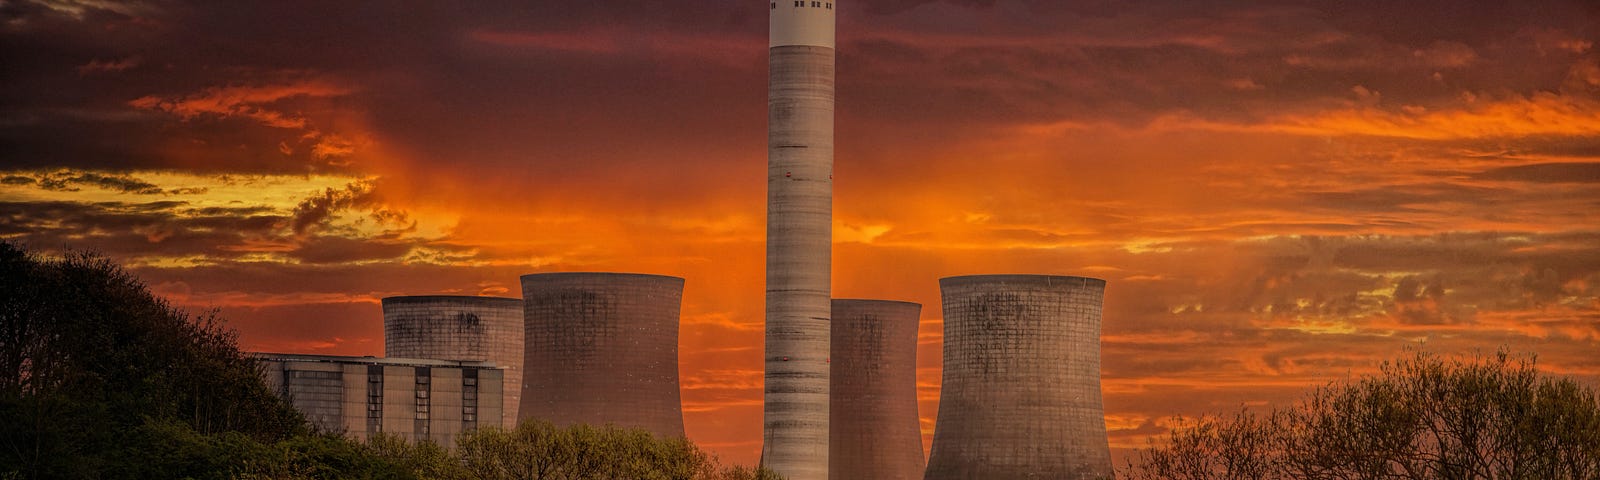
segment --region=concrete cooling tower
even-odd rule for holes
[[[916,389],[916,361],[917,337],[921,305],[907,302],[875,300],[833,299],[832,306],[831,345],[830,467],[829,478],[837,480],[917,480],[922,478],[924,463]]]
[[[943,278],[940,282],[944,315],[943,381],[934,439],[925,478],[929,480],[1047,479],[1088,480],[1112,475],[1100,386],[1100,337],[1104,280],[1069,276],[1021,275],[981,275]]]
[[[513,428],[517,419],[516,408],[520,401],[519,388],[523,363],[523,304],[520,299],[492,297],[460,296],[401,296],[382,299],[385,339],[385,356],[391,358],[409,358],[472,362],[487,362],[504,369],[503,414],[498,424]]]
[[[525,367],[519,419],[537,418],[563,425],[582,423],[645,429],[663,437],[684,437],[680,398],[677,354],[682,278],[653,275],[616,273],[547,273],[521,276],[525,306]]]

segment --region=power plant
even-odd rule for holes
[[[504,369],[505,385],[520,386],[524,352],[523,343],[523,300],[513,298],[433,295],[429,296],[401,296],[382,299],[386,357],[416,358],[470,362],[486,362]],[[516,412],[520,401],[520,388],[508,388],[503,391],[504,418],[498,419],[500,424],[508,428],[514,427],[517,420]]]
[[[940,284],[944,315],[943,373],[936,427],[925,479],[930,480],[967,480],[1013,478],[1040,478],[1082,480],[1111,477],[1112,471],[1100,386],[1100,330],[1104,280],[1083,277],[1036,275],[979,275],[941,278]]]
[[[678,331],[683,278],[625,273],[541,273],[522,276],[525,328],[523,382],[519,419],[536,418],[562,425],[583,423],[645,429],[663,437],[684,437],[679,387],[678,356]]]
[[[835,1],[769,0],[768,144],[763,413],[761,465],[790,480],[978,480],[1024,478],[1085,480],[1112,477],[1100,383],[1100,331],[1105,280],[1051,275],[979,275],[939,279],[944,322],[942,386],[933,443],[925,465],[916,386],[920,304],[885,300],[831,299],[835,78]],[[388,358],[260,354],[269,384],[321,427],[365,437],[380,432],[445,441],[480,424],[513,427],[524,419],[645,429],[661,437],[685,437],[679,382],[678,343],[684,278],[647,274],[575,272],[521,275],[522,299],[434,295],[383,298],[385,352]]]
[[[769,19],[768,147],[763,440],[762,464],[790,480],[819,480],[829,478],[829,369],[833,136],[834,124],[835,28],[834,1],[771,1]]]
[[[830,478],[839,479],[920,480],[925,472],[916,387],[916,354],[921,305],[916,303],[880,300],[836,299],[832,301],[831,345],[833,349],[831,381],[830,450]]]

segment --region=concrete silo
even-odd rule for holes
[[[519,419],[536,418],[564,425],[581,423],[646,429],[662,437],[684,437],[680,398],[677,346],[683,278],[655,275],[616,273],[546,273],[521,276],[525,309],[525,369]]]
[[[427,359],[470,362],[487,362],[504,369],[503,414],[497,423],[512,428],[517,420],[516,409],[520,402],[519,388],[523,361],[523,302],[514,298],[439,295],[390,297],[382,299],[386,357]]]
[[[980,275],[943,278],[940,282],[944,315],[943,379],[935,433],[925,478],[931,480],[1022,478],[1085,480],[1112,476],[1100,385],[1100,336],[1104,280],[1080,277],[1035,275]]]
[[[834,154],[835,30],[836,0],[763,2],[769,9],[768,149],[763,438],[762,464],[790,480],[823,480],[829,476],[829,340],[833,166]]]
[[[876,300],[834,299],[832,303],[830,396],[830,479],[915,480],[922,478],[924,463],[916,387],[916,351],[921,304],[907,302]]]

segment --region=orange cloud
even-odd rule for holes
[[[292,129],[302,129],[307,127],[307,120],[296,114],[277,110],[271,105],[284,100],[306,97],[335,97],[351,93],[355,89],[324,79],[305,79],[282,84],[244,85],[216,87],[211,87],[197,93],[165,97],[150,95],[131,100],[128,104],[136,108],[162,111],[176,115],[186,120],[207,116],[225,117],[238,116],[252,119],[272,127]]]

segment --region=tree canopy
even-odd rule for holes
[[[151,294],[135,277],[105,257],[77,252],[61,258],[42,258],[10,243],[0,242],[0,424],[0,466],[11,466],[26,477],[102,477],[112,453],[148,422],[175,423],[202,434],[232,432],[260,441],[276,441],[307,431],[300,415],[266,388],[254,361],[237,348],[234,334],[212,316],[191,317]]]
[[[1316,388],[1296,405],[1260,413],[1245,410],[1228,417],[1206,417],[1183,423],[1165,439],[1140,452],[1120,476],[1132,480],[1276,479],[1549,480],[1600,480],[1600,408],[1595,391],[1572,380],[1541,375],[1532,356],[1516,356],[1503,351],[1491,356],[1447,358],[1424,352],[1382,365],[1378,374]]]

